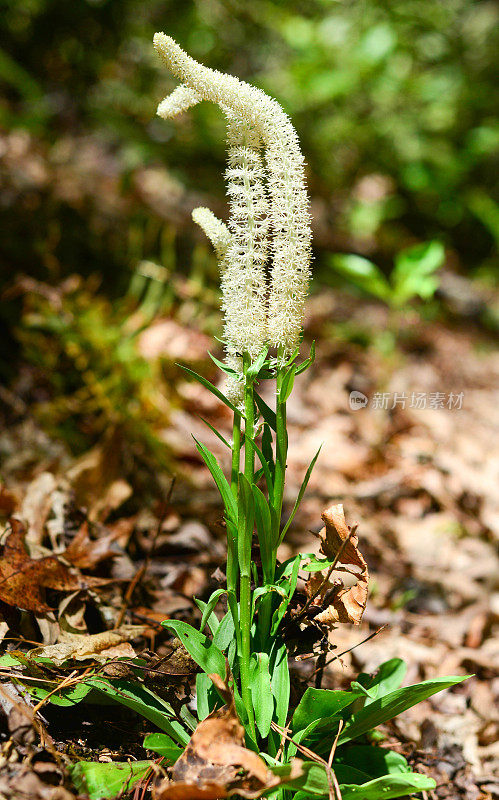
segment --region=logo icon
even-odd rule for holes
[[[354,411],[363,408],[367,405],[368,401],[368,397],[361,392],[357,391],[351,391],[349,397],[349,401],[350,409]]]

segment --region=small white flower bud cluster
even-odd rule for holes
[[[202,100],[202,97],[194,90],[182,84],[177,87],[172,93],[161,101],[157,109],[157,115],[165,119],[172,118],[194,106]]]
[[[211,210],[205,207],[198,207],[192,211],[192,218],[202,229],[207,237],[211,242],[221,263],[225,259],[231,240],[231,235],[227,225],[216,217]]]
[[[224,255],[220,254],[220,236],[216,236],[213,220],[202,214],[200,223],[213,243],[221,260],[227,354],[239,364],[237,355],[245,351],[254,357],[265,343],[282,348],[287,355],[298,345],[310,272],[310,249],[311,237],[309,207],[305,183],[304,162],[294,128],[279,104],[260,90],[236,78],[205,67],[190,57],[169,37],[158,32],[154,38],[155,47],[172,72],[183,82],[160,106],[157,113],[171,115],[192,106],[201,99],[218,103],[228,119],[229,166],[226,173],[231,216],[228,225],[230,240]],[[272,255],[269,283],[266,277],[265,266],[269,248]],[[265,168],[260,157],[261,147],[265,149]]]

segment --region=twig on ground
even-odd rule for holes
[[[310,677],[313,677],[319,669],[323,669],[328,666],[336,660],[340,658],[344,655],[352,651],[376,636],[387,626],[383,625],[375,631],[362,640],[351,647],[343,651],[335,656],[325,663],[323,667],[319,667],[313,671]]]

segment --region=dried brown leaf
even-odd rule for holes
[[[128,656],[132,658],[136,655],[128,641],[142,634],[143,630],[142,626],[123,626],[116,629],[91,635],[85,634],[67,634],[56,644],[33,649],[30,654],[49,658],[58,667],[70,658],[77,661],[90,660],[104,662],[113,658]],[[124,642],[128,644],[123,647]]]
[[[44,590],[49,588],[60,591],[71,592],[108,582],[97,578],[79,576],[71,572],[70,568],[53,556],[37,559],[31,559],[25,547],[25,528],[19,520],[12,518],[10,524],[12,529],[5,542],[0,560],[0,599],[9,605],[38,613],[48,612],[52,608],[45,602]]]
[[[306,591],[309,597],[314,597],[313,604],[327,607],[315,617],[315,621],[328,626],[332,626],[339,622],[360,623],[366,606],[369,580],[368,567],[358,548],[358,538],[355,533],[351,534],[351,529],[346,523],[342,504],[336,504],[325,510],[321,516],[326,526],[319,532],[322,553],[332,562],[340,553],[334,572],[328,577],[321,573],[313,573],[306,585]]]
[[[102,561],[115,557],[118,553],[112,548],[112,544],[120,534],[118,533],[113,533],[94,539],[90,539],[88,528],[88,522],[85,521],[78,532],[64,552],[64,558],[74,566],[83,569],[93,569]]]
[[[259,755],[244,746],[244,730],[236,714],[233,696],[223,681],[217,675],[211,677],[226,700],[228,705],[213,712],[197,726],[184,752],[172,769],[172,780],[165,780],[155,789],[154,800],[220,800],[235,794],[247,798],[257,798],[281,782],[273,775]],[[299,772],[298,763],[295,768]]]

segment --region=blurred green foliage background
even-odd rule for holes
[[[0,190],[2,290],[1,337],[2,379],[42,405],[51,393],[72,394],[85,384],[83,360],[72,366],[78,378],[50,380],[70,339],[82,350],[100,350],[89,331],[111,327],[115,331],[102,346],[110,349],[94,376],[98,385],[116,362],[120,325],[145,299],[123,302],[134,275],[150,276],[143,264],[157,264],[182,279],[163,307],[159,288],[157,310],[190,325],[199,315],[199,285],[211,290],[217,282],[215,261],[190,219],[190,209],[202,202],[224,216],[224,123],[216,109],[204,103],[173,123],[155,117],[156,105],[176,84],[161,66],[151,44],[155,30],[165,30],[198,60],[252,82],[278,98],[295,122],[307,161],[314,222],[315,280],[318,284],[340,282],[331,254],[352,253],[370,259],[387,275],[399,250],[435,239],[445,245],[446,268],[489,287],[496,275],[495,253],[499,234],[499,205],[495,193],[499,140],[497,75],[495,69],[499,47],[498,6],[489,0],[196,0],[1,0],[0,100]],[[73,273],[91,281],[96,298],[91,326],[78,323],[79,307],[63,282]],[[20,372],[26,363],[45,372],[45,388],[20,388]],[[133,357],[133,375],[120,380],[122,406],[142,374]],[[200,327],[216,330],[216,302],[211,302]],[[71,446],[81,447],[81,427],[74,421]],[[165,229],[170,239],[167,264],[164,255]],[[47,287],[58,290],[56,307]]]

